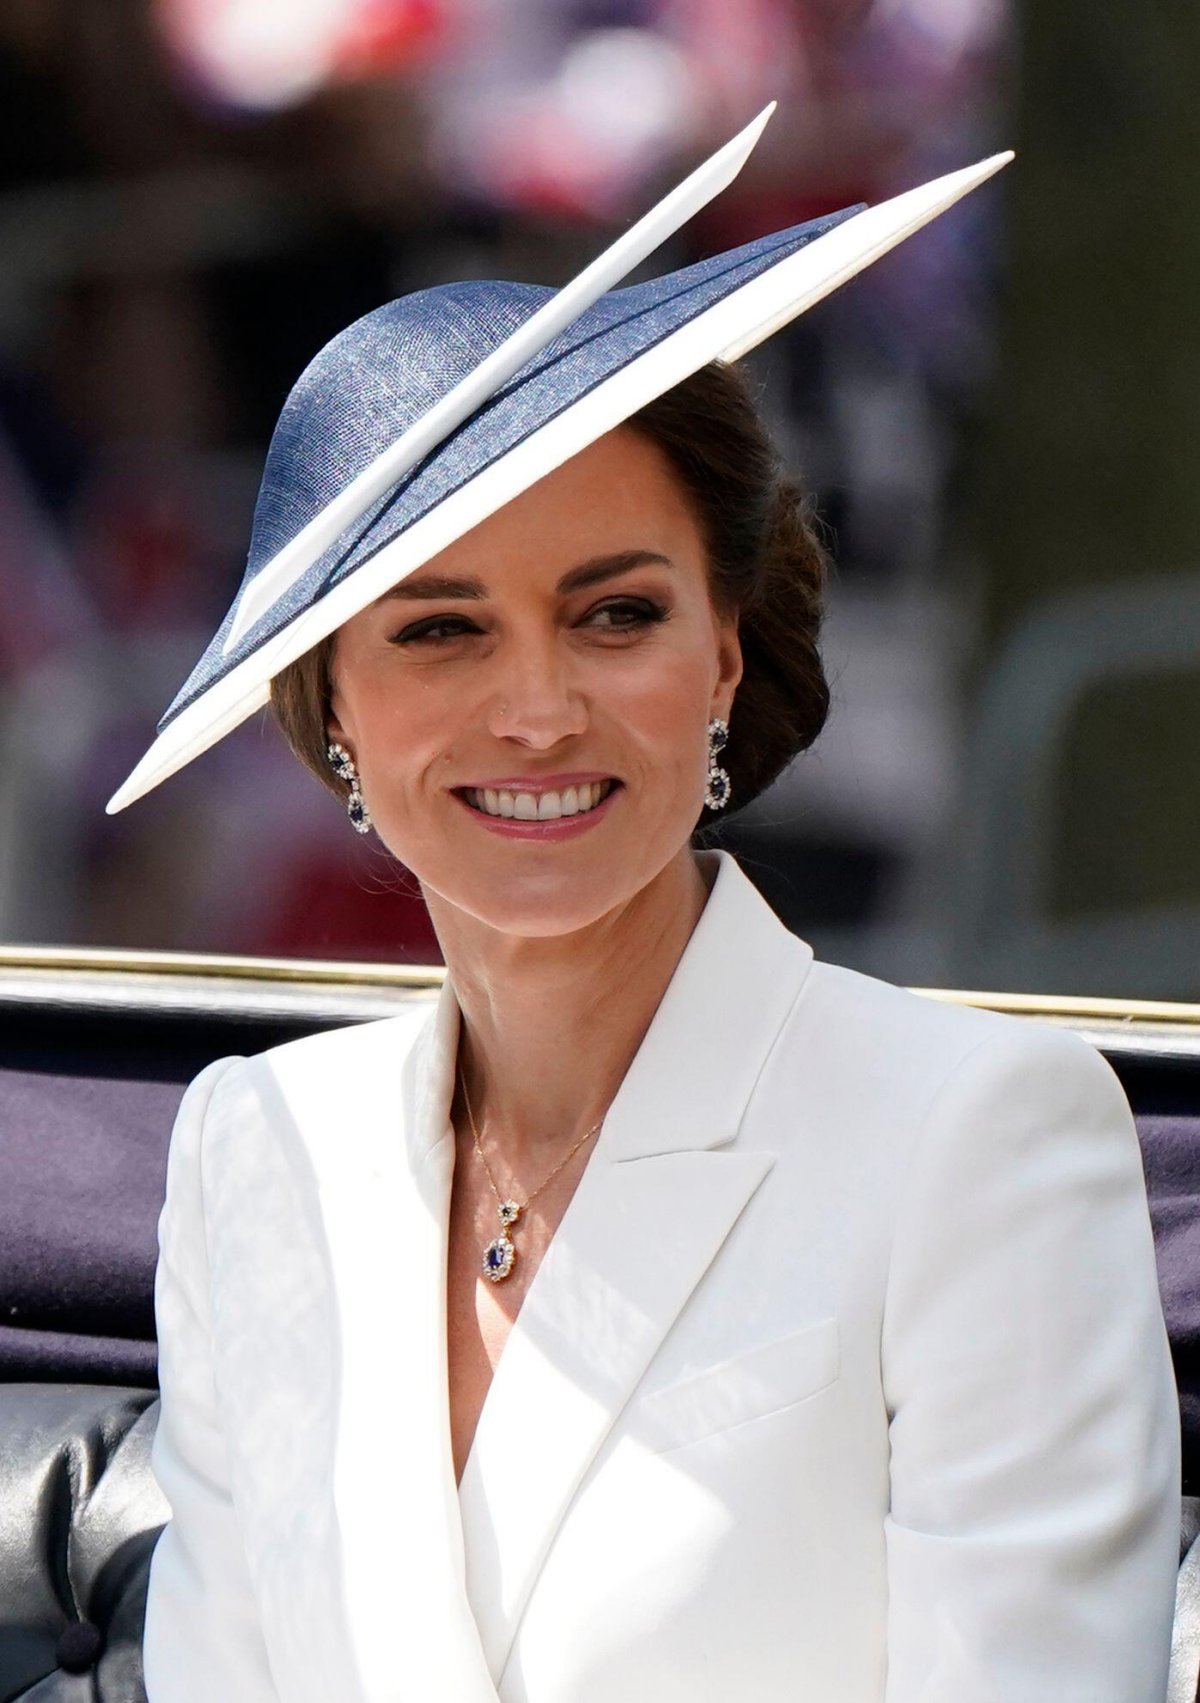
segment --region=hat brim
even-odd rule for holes
[[[319,587],[309,585],[303,607],[291,599],[272,632],[265,621],[251,632],[249,654],[225,658],[222,644],[230,616],[205,656],[215,675],[206,685],[202,666],[198,688],[177,698],[156,740],[108,804],[110,814],[125,808],[210,747],[268,702],[271,678],[377,598],[570,458],[711,361],[738,359],[923,226],[1003,167],[1013,155],[1004,153],[836,221],[798,246],[787,241],[788,232],[764,241],[761,267],[723,293],[685,292],[680,321],[628,359],[628,345],[614,344],[611,371],[589,372],[590,383],[551,416],[547,413],[429,507],[378,543],[373,533],[388,505],[375,513],[347,552],[316,565]],[[522,387],[519,374],[508,395]]]

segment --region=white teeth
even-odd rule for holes
[[[553,820],[593,810],[609,790],[609,782],[593,782],[569,786],[561,792],[549,791],[536,795],[526,792],[514,793],[508,789],[476,788],[463,789],[467,800],[474,808],[490,815],[526,821]]]

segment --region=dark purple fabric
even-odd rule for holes
[[[182,1089],[178,1084],[5,1071],[0,1071],[0,1379],[37,1378],[59,1375],[119,1382],[152,1382],[154,1333],[153,1296],[157,1218],[164,1192],[167,1145]]]
[[[1200,1107],[1193,1110],[1143,1115],[1138,1118],[1156,1248],[1160,1289],[1172,1347],[1181,1407],[1184,1459],[1184,1488],[1191,1495],[1200,1491]]]
[[[157,1387],[157,1352],[154,1340],[138,1340],[106,1335],[0,1327],[0,1382],[115,1384],[142,1389]]]

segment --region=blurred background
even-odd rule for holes
[[[1019,0],[0,0],[0,941],[429,961],[437,952],[415,885],[287,755],[269,719],[258,718],[124,815],[102,814],[237,589],[264,447],[288,386],[327,337],[381,302],[436,280],[495,276],[561,284],[675,180],[773,97],[781,107],[741,179],[651,263],[664,270],[840,205],[878,199],[1011,144],[1019,164],[756,353],[753,374],[787,460],[812,488],[837,557],[826,646],[836,701],[827,734],[770,792],[721,831],[783,916],[824,955],[911,984],[1200,999],[1200,493],[1196,49],[1193,9]]]

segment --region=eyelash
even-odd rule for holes
[[[407,626],[392,636],[390,643],[401,646],[423,643],[444,643],[482,631],[467,615],[445,614],[430,617]],[[618,598],[597,606],[588,612],[583,624],[596,615],[624,612],[633,618],[618,622],[598,623],[599,629],[614,632],[627,632],[662,622],[668,617],[667,607],[648,598]],[[448,633],[439,630],[448,627],[457,629]]]

